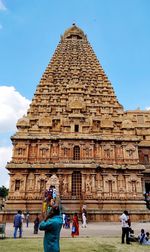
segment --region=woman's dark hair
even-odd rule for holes
[[[54,205],[54,207],[53,205],[49,213],[46,218],[46,220],[55,216],[60,215],[60,210],[58,205]]]
[[[124,213],[125,215],[129,215],[127,210],[125,210]]]

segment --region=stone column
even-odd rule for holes
[[[86,193],[85,192],[85,175],[86,174],[82,173],[82,192]]]
[[[96,190],[95,185],[95,174],[92,174],[92,192],[95,192],[95,188]]]
[[[71,193],[72,191],[72,174],[68,174],[68,192]]]

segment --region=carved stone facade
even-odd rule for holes
[[[59,197],[64,211],[70,213],[75,211],[79,212],[83,204],[87,206],[87,210],[90,218],[94,220],[116,220],[116,216],[125,209],[129,210],[134,219],[146,219],[149,213],[146,208],[143,195],[145,188],[145,182],[150,191],[150,111],[125,111],[116,98],[113,88],[95,55],[83,31],[74,25],[64,33],[59,44],[38,85],[27,114],[17,122],[17,133],[12,137],[13,149],[13,156],[11,161],[6,165],[10,173],[10,188],[6,211],[12,212],[20,208],[24,211],[29,211],[32,213],[40,212],[43,195],[44,190],[51,185],[55,185]]]

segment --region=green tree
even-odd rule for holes
[[[6,198],[7,194],[8,196],[9,188],[8,190],[5,186],[1,186],[3,187],[0,187],[0,197],[5,198]]]

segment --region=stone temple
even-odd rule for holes
[[[10,183],[9,194],[5,210],[7,219],[11,219],[17,209],[22,209],[24,212],[29,211],[32,216],[41,211],[41,207],[43,198],[43,192],[51,185],[55,185],[61,204],[63,210],[67,213],[80,212],[83,205],[87,206],[88,220],[106,220],[113,221],[118,220],[118,215],[126,209],[129,210],[133,220],[148,220],[150,217],[150,211],[147,209],[143,194],[150,191],[150,111],[132,110],[134,111],[124,111],[123,107],[118,101],[113,88],[97,58],[83,31],[74,24],[67,30],[66,30],[59,43],[50,62],[47,67],[38,85],[29,108],[26,116],[18,120],[16,134],[12,136],[13,151],[12,160],[6,165],[10,175]]]

